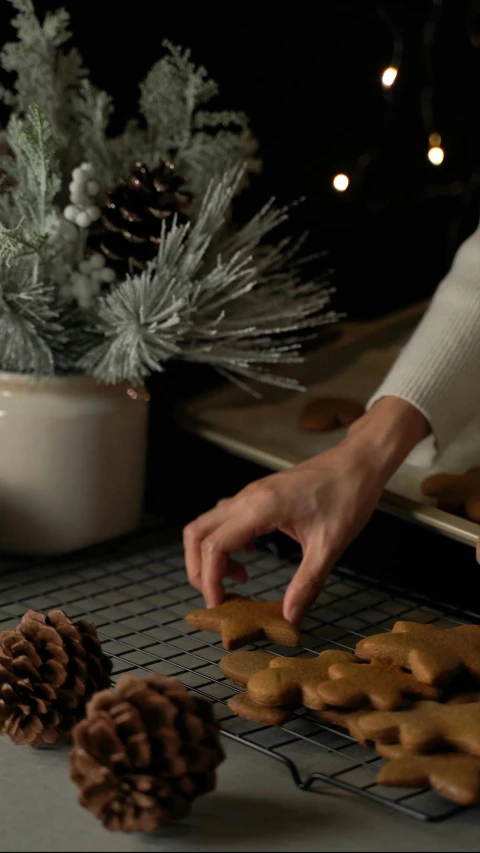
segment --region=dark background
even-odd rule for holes
[[[330,250],[329,264],[335,267],[336,305],[354,318],[370,318],[429,296],[448,267],[458,243],[475,227],[478,216],[480,157],[480,49],[473,46],[468,22],[469,0],[387,0],[382,5],[391,23],[378,14],[378,4],[367,0],[328,0],[281,5],[241,2],[169,4],[148,0],[122,4],[111,0],[66,0],[62,3],[36,1],[39,12],[62,5],[71,13],[75,40],[97,85],[113,93],[117,104],[116,131],[135,110],[138,84],[161,53],[163,38],[192,49],[194,61],[204,64],[221,86],[221,106],[244,110],[250,117],[266,166],[242,206],[256,206],[273,193],[284,203],[305,195],[306,201],[295,213],[295,228],[310,230],[312,248]],[[427,161],[428,130],[422,121],[422,98],[433,111],[435,128],[442,134],[446,155],[444,165],[435,168]],[[391,63],[395,29],[403,40],[403,56],[398,80],[391,91],[392,103],[387,104],[380,82],[382,70]],[[332,190],[331,178],[339,170],[351,175],[360,156],[376,148],[376,158],[343,195]],[[437,12],[440,19],[430,51],[423,47],[426,23]],[[9,37],[10,3],[0,0],[2,42]],[[425,96],[430,73],[433,90],[432,98]]]
[[[328,0],[283,4],[237,2],[172,4],[143,0],[122,4],[113,0],[66,0],[62,3],[36,1],[39,12],[64,5],[71,14],[75,39],[96,84],[112,93],[117,105],[114,133],[135,110],[139,82],[162,53],[163,39],[191,48],[195,62],[204,65],[221,86],[220,107],[243,110],[250,116],[265,168],[242,201],[243,211],[253,210],[273,193],[283,203],[305,196],[305,202],[294,211],[295,230],[310,230],[310,248],[329,250],[328,264],[334,266],[335,306],[354,319],[372,318],[429,297],[450,264],[457,245],[477,226],[480,190],[480,48],[473,46],[470,0],[387,0],[382,6],[391,22],[378,14],[378,5],[368,0]],[[168,372],[151,380],[152,404],[149,499],[154,506],[166,499],[188,517],[263,472],[241,461],[225,465],[222,455],[198,441],[181,438],[181,453],[166,453],[166,445],[180,441],[170,416],[174,402],[215,382],[214,372],[191,365],[169,365]],[[400,72],[388,103],[380,82],[381,73],[392,61],[395,33],[404,44]],[[446,154],[444,165],[435,168],[427,161],[428,135],[433,128],[441,133]],[[7,23],[13,12],[7,0],[0,0],[1,42],[14,35]],[[332,176],[341,170],[355,178],[346,194],[332,190]],[[432,45],[424,45],[432,17],[439,18]],[[432,112],[433,126],[426,126],[421,107]],[[363,155],[376,154],[366,169],[359,168]]]

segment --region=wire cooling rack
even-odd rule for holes
[[[444,820],[459,809],[431,791],[377,786],[376,775],[383,762],[372,748],[359,746],[344,730],[321,724],[303,711],[282,727],[262,725],[232,716],[225,702],[238,690],[221,674],[218,663],[225,653],[217,635],[192,629],[183,619],[188,612],[202,606],[202,598],[187,584],[180,538],[165,544],[165,535],[153,530],[138,536],[99,547],[59,560],[21,562],[0,560],[0,630],[16,625],[27,609],[48,610],[62,607],[72,619],[87,618],[96,622],[105,650],[113,659],[114,681],[124,672],[157,672],[178,678],[185,686],[210,699],[224,734],[285,764],[297,786],[307,791],[318,781],[336,786],[422,820]],[[326,588],[303,625],[300,648],[291,649],[262,642],[245,648],[262,648],[276,654],[312,657],[327,648],[353,649],[360,637],[390,629],[399,618],[447,627],[480,620],[477,615],[435,605],[342,568],[335,569],[328,580]],[[238,556],[248,565],[249,581],[241,593],[261,599],[280,599],[295,569],[292,562],[261,549]]]

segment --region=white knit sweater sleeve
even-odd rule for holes
[[[367,409],[382,397],[391,395],[402,398],[415,406],[428,420],[436,441],[437,451],[441,452],[470,420],[480,414],[480,226],[462,245],[457,252],[451,269],[440,285],[424,317],[383,382],[368,403]]]

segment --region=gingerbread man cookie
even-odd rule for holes
[[[330,680],[320,683],[317,688],[317,694],[324,703],[335,707],[350,708],[358,708],[369,702],[373,708],[383,710],[396,710],[404,704],[405,697],[420,697],[433,700],[439,699],[440,692],[437,688],[421,683],[412,675],[405,672],[401,669],[378,661],[367,663],[336,663],[329,667],[328,674]]]
[[[452,513],[464,512],[468,519],[480,524],[480,467],[475,467],[462,474],[441,473],[432,476],[423,481],[421,488],[424,495],[437,498],[439,508]]]
[[[300,418],[300,426],[304,431],[321,432],[328,431],[340,427],[350,425],[364,413],[364,407],[355,401],[347,399],[330,397],[312,399],[305,407],[302,412]]]
[[[355,656],[349,652],[338,650],[326,650],[313,659],[297,658],[275,657],[268,668],[256,673],[248,681],[248,691],[250,698],[262,705],[296,708],[302,705],[310,709],[321,709],[325,707],[325,703],[319,696],[317,690],[318,684],[328,678],[328,671],[330,666],[335,663],[352,662],[356,660]]]
[[[201,609],[187,615],[186,620],[189,624],[199,630],[210,631],[221,634],[223,647],[228,650],[234,649],[255,641],[266,639],[278,645],[293,646],[298,645],[300,634],[298,629],[283,618],[283,601],[254,601],[244,597],[228,594],[222,604],[217,607]]]
[[[368,740],[390,743],[399,743],[413,753],[427,753],[439,748],[451,747],[467,754],[480,756],[480,703],[474,703],[455,705],[438,703],[425,700],[417,703],[408,710],[391,712],[375,711],[363,715],[355,722],[361,734]]]
[[[377,783],[389,786],[402,787],[429,787],[447,799],[457,804],[466,806],[480,803],[480,757],[454,753],[431,755],[415,755],[398,745],[377,744],[376,749],[379,755],[390,760],[377,774]]]
[[[395,624],[391,632],[367,637],[358,643],[356,649],[357,656],[365,660],[375,659],[394,665],[409,669],[418,680],[427,684],[438,685],[448,684],[455,676],[463,675],[480,682],[480,626],[472,625],[464,625],[447,629],[441,629],[429,624],[400,621]]]

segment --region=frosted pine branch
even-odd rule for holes
[[[21,371],[39,376],[53,374],[55,367],[55,347],[62,348],[65,339],[63,329],[58,320],[58,311],[55,304],[55,290],[52,284],[38,281],[34,279],[32,260],[23,259],[11,270],[0,263],[0,368],[4,370]]]
[[[25,372],[84,371],[109,384],[125,379],[139,384],[173,358],[208,363],[243,388],[251,378],[294,388],[294,381],[278,374],[278,365],[298,362],[301,346],[308,332],[335,318],[328,310],[329,291],[326,279],[304,281],[298,241],[271,238],[273,231],[289,219],[290,210],[276,207],[272,200],[239,230],[231,228],[233,198],[261,165],[247,117],[241,112],[210,109],[219,88],[202,66],[194,65],[190,52],[169,44],[140,87],[139,118],[132,117],[119,137],[110,138],[110,121],[115,107],[109,95],[96,89],[88,77],[77,48],[69,48],[69,16],[62,8],[37,18],[32,0],[9,0],[16,12],[13,24],[17,37],[0,51],[0,65],[13,75],[12,92],[0,87],[0,99],[13,109],[5,138],[0,138],[0,368]],[[143,272],[115,283],[110,276],[95,279],[96,302],[82,309],[70,301],[75,274],[77,287],[86,276],[100,231],[94,235],[83,217],[84,235],[77,220],[62,214],[73,167],[92,164],[101,189],[113,189],[120,176],[128,176],[132,162],[143,160],[149,169],[173,156],[178,172],[186,175],[193,198],[190,225],[163,227],[157,259]]]
[[[237,375],[287,387],[296,387],[295,381],[271,371],[272,366],[299,362],[302,339],[297,335],[300,331],[334,321],[333,312],[325,313],[330,291],[323,281],[302,282],[295,268],[281,269],[281,256],[291,262],[290,244],[288,240],[270,248],[259,246],[265,235],[288,216],[287,210],[276,210],[271,202],[243,230],[223,241],[224,254],[218,252],[214,260],[207,254],[215,237],[224,227],[231,199],[242,176],[241,170],[233,169],[209,187],[194,228],[175,225],[168,234],[164,233],[157,259],[143,275],[130,278],[96,304],[96,313],[100,319],[95,331],[105,339],[81,362],[84,368],[108,384],[126,378],[139,383],[152,371],[162,370],[165,362],[172,358],[211,364],[230,376]]]

